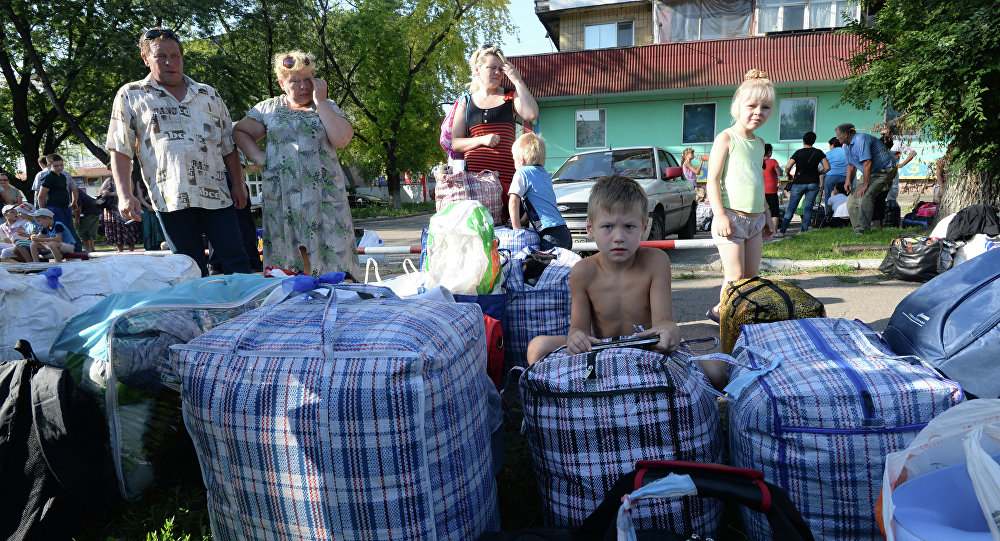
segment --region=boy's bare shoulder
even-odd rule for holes
[[[663,250],[652,248],[640,247],[637,252],[636,260],[638,265],[644,268],[650,267],[666,269],[670,262],[669,256]]]
[[[590,257],[587,257],[576,263],[571,270],[571,277],[586,278],[594,276],[598,269],[598,259],[599,255],[595,255]]]

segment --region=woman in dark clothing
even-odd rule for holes
[[[118,252],[122,252],[127,244],[129,251],[134,251],[135,245],[142,242],[142,226],[139,222],[127,223],[117,209],[117,203],[111,205],[107,205],[103,211],[104,232],[109,244],[115,246]],[[100,195],[106,198],[110,196],[117,200],[116,188],[113,179],[109,177],[102,185],[100,189]],[[133,193],[138,193],[133,186]]]
[[[527,122],[533,122],[538,116],[538,106],[517,70],[507,62],[500,48],[492,45],[485,45],[474,51],[470,58],[472,80],[469,86],[471,101],[460,100],[455,112],[453,127],[453,150],[465,154],[465,168],[469,173],[490,170],[497,171],[503,187],[504,222],[507,222],[507,194],[515,170],[511,149],[516,136],[515,113]],[[504,75],[510,80],[515,88],[507,89],[499,86]]]

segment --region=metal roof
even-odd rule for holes
[[[763,69],[775,83],[834,81],[849,76],[847,65],[840,59],[849,57],[859,44],[857,36],[822,32],[791,33],[713,40],[677,42],[663,44],[510,57],[509,61],[517,68],[535,98],[606,94],[734,85],[740,84],[746,71],[752,68]]]

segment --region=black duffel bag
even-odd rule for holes
[[[955,251],[962,245],[941,238],[911,235],[894,238],[885,257],[878,270],[899,280],[918,282],[926,282],[941,273],[951,268]]]

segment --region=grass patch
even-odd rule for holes
[[[893,239],[902,235],[915,233],[915,229],[890,228],[872,229],[861,234],[856,234],[849,228],[825,228],[815,229],[788,237],[779,242],[768,242],[763,245],[763,258],[779,258],[795,260],[854,259],[875,259],[884,257],[886,250]]]
[[[208,541],[212,539],[205,488],[199,483],[182,480],[176,483],[166,482],[151,487],[138,502],[123,503],[120,509],[112,510],[113,520],[106,517],[93,517],[73,539],[77,541],[100,541],[135,540],[158,541]]]
[[[401,208],[397,210],[391,206],[372,206],[361,208],[351,208],[351,214],[353,219],[358,219],[380,217],[392,217],[405,216],[422,212],[431,212],[435,211],[435,201],[428,201],[417,203],[402,203]]]
[[[671,278],[675,280],[681,280],[696,279],[704,277],[696,273],[680,273],[678,274],[674,274]]]

